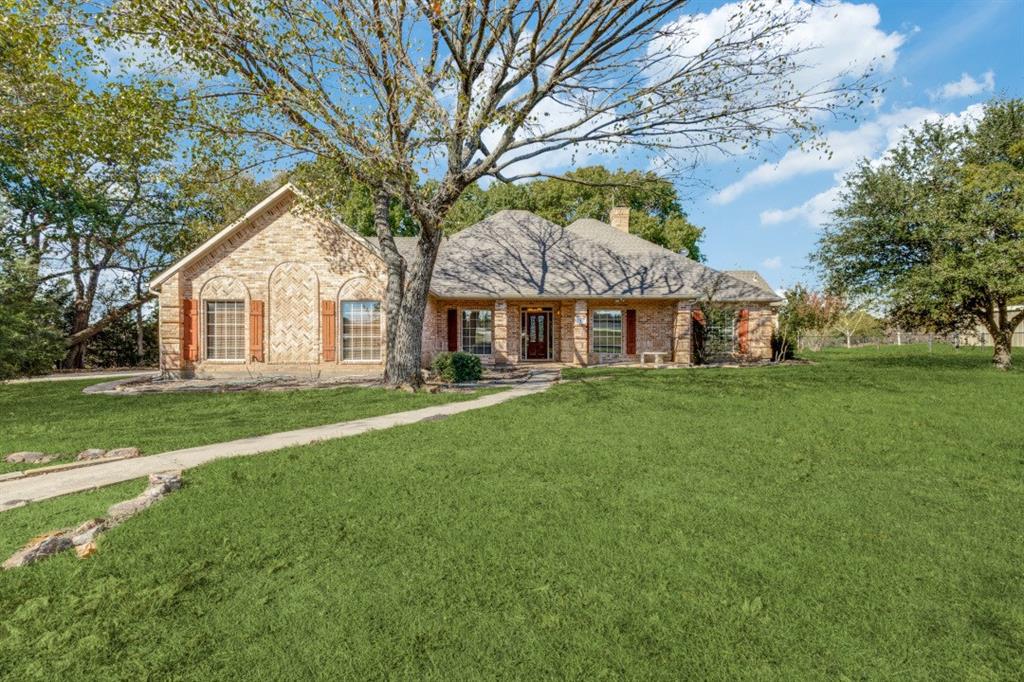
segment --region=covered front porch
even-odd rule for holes
[[[453,299],[431,298],[424,326],[424,363],[428,364],[440,352],[464,351],[478,355],[484,364],[495,367],[528,364],[551,364],[581,366],[598,364],[651,362],[689,364],[691,359],[692,300],[607,298],[579,299]]]

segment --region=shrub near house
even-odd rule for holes
[[[449,383],[460,383],[478,381],[482,376],[482,365],[478,357],[469,353],[459,351],[452,353],[445,352],[438,355],[433,361],[432,368],[435,375],[440,379]]]

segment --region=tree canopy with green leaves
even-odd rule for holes
[[[1010,368],[1013,330],[1024,322],[1024,311],[1014,311],[1010,306],[1024,295],[1024,99],[994,100],[986,104],[982,118],[972,125],[955,125],[932,121],[909,133],[880,163],[865,160],[846,179],[833,224],[825,229],[814,257],[832,290],[857,294],[883,295],[890,305],[890,317],[906,326],[951,331],[982,324],[993,338],[995,366]]]
[[[450,210],[443,225],[444,231],[449,234],[462,230],[503,209],[528,210],[560,225],[567,225],[581,217],[608,221],[611,207],[626,206],[631,208],[630,228],[632,233],[671,250],[701,261],[699,242],[703,235],[703,229],[692,224],[683,210],[676,187],[671,181],[652,172],[609,170],[600,165],[568,172],[565,178],[542,179],[515,183],[492,183],[486,187],[475,185],[468,188]],[[339,167],[324,160],[299,164],[287,174],[289,179],[316,197],[318,204],[338,219],[366,236],[375,235],[373,194],[369,187]],[[418,224],[400,202],[391,202],[390,223],[395,234],[409,236],[417,234]]]
[[[141,324],[141,308],[149,300],[148,283],[151,277],[198,243],[204,214],[216,214],[238,182],[225,182],[211,188],[208,171],[217,167],[206,152],[188,144],[188,108],[170,96],[166,81],[150,77],[131,79],[106,77],[107,63],[77,7],[58,7],[34,0],[0,0],[0,173],[0,257],[31,270],[35,288],[66,284],[72,294],[65,364],[79,368],[84,363],[86,343],[119,318],[134,312]]]

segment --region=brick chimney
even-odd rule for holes
[[[610,212],[609,224],[622,232],[629,233],[630,229],[630,207],[613,207]]]

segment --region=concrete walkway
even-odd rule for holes
[[[42,382],[65,381],[105,378],[135,378],[145,376],[156,376],[159,372],[155,370],[107,370],[101,371],[78,373],[71,372],[65,373],[60,373],[8,380],[0,383],[1,384],[16,384]]]
[[[251,455],[338,438],[359,435],[367,432],[441,418],[506,402],[516,398],[541,392],[549,388],[559,374],[552,372],[536,373],[516,388],[474,399],[363,419],[265,435],[123,460],[0,483],[0,512],[50,498],[114,484],[169,470],[188,469],[218,459]]]

